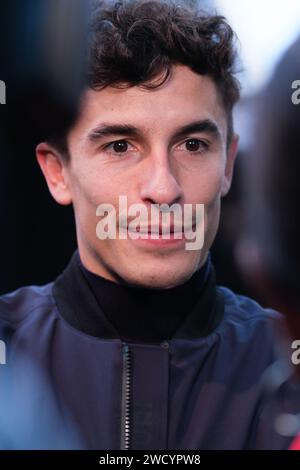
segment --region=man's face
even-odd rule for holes
[[[151,90],[135,87],[124,89],[107,88],[100,91],[87,90],[83,98],[80,116],[68,136],[70,162],[61,166],[58,184],[54,188],[50,173],[58,174],[57,165],[53,171],[53,162],[47,166],[47,151],[37,149],[38,157],[53,195],[59,203],[72,202],[74,207],[78,244],[81,259],[88,269],[110,280],[154,288],[168,288],[184,282],[204,263],[218,227],[221,196],[227,193],[230,185],[236,148],[235,138],[228,151],[226,147],[227,131],[226,116],[214,82],[206,76],[200,76],[183,66],[175,66],[170,80],[158,88]],[[118,225],[119,195],[127,196],[127,204],[140,203],[150,209],[151,204],[179,204],[183,209],[185,204],[204,204],[205,215],[204,232],[204,244],[201,250],[186,250],[186,240],[162,240],[161,234],[158,240],[134,240],[130,237],[118,239],[118,226],[116,239],[100,240],[96,234],[96,227],[100,217],[96,215],[96,208],[103,203],[112,204],[116,210]]]

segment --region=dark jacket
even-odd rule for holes
[[[196,307],[188,316],[172,338],[157,344],[122,341],[112,326],[101,312],[73,257],[68,266],[55,282],[42,286],[23,287],[0,298],[0,337],[7,342],[7,363],[0,368],[13,368],[17,358],[26,358],[26,376],[30,379],[32,370],[39,370],[51,396],[51,410],[59,419],[54,428],[62,432],[69,422],[79,431],[81,444],[75,440],[66,446],[90,449],[228,449],[283,448],[287,446],[287,441],[271,431],[260,440],[260,416],[264,403],[260,380],[263,373],[275,359],[273,323],[279,314],[265,309],[249,298],[237,295],[225,287],[216,286],[214,272],[212,268]],[[21,416],[26,408],[26,422],[32,426],[39,413],[35,411],[38,403],[42,406],[46,396],[41,386],[41,391],[27,397],[19,412]],[[20,389],[20,379],[14,371],[9,377],[10,391]],[[28,441],[27,447],[37,448],[41,445],[33,439]],[[203,326],[201,312],[209,312],[209,320]],[[48,427],[45,416],[42,428]],[[38,425],[32,434],[39,435]],[[55,445],[49,438],[49,448]]]

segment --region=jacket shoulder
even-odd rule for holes
[[[271,308],[266,308],[260,305],[258,302],[251,298],[244,295],[234,293],[232,290],[223,286],[217,286],[218,292],[223,296],[224,302],[225,314],[233,319],[239,320],[243,322],[257,320],[261,319],[267,321],[281,321],[283,315],[279,312]]]
[[[222,286],[217,286],[217,289],[224,299],[224,318],[220,328],[223,333],[230,334],[238,343],[243,342],[251,344],[259,344],[259,349],[269,348],[271,344],[274,345],[274,340],[279,340],[279,335],[284,317],[281,313],[270,308],[265,308],[256,301],[246,296],[234,293],[232,290]]]
[[[39,310],[49,309],[53,304],[52,290],[53,282],[41,286],[33,285],[21,287],[14,291],[0,296],[0,324],[7,323],[16,325],[26,319],[28,315],[32,314],[34,311]]]
[[[284,317],[282,314],[270,308],[265,308],[256,301],[246,296],[237,294],[225,287],[221,286],[217,286],[217,290],[222,296],[224,300],[224,317],[217,331],[217,336],[222,346],[222,357],[225,362],[232,363],[234,356],[239,368],[241,363],[246,376],[245,380],[255,377],[258,379],[265,369],[275,361],[280,359],[288,353],[286,347],[282,351],[281,328]]]

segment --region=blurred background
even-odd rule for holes
[[[75,236],[72,207],[61,207],[54,203],[48,192],[35,158],[35,145],[49,133],[54,133],[59,129],[67,128],[76,116],[78,101],[83,86],[84,64],[88,1],[82,0],[2,0],[0,7],[0,79],[6,83],[6,105],[0,105],[0,231],[1,235],[0,254],[1,263],[0,276],[0,293],[9,291],[22,285],[46,283],[55,277],[63,269],[75,247]]]
[[[264,304],[266,296],[261,296],[257,287],[258,280],[251,282],[242,275],[241,265],[249,263],[248,254],[246,260],[241,259],[240,241],[245,237],[245,231],[249,230],[250,224],[263,224],[267,221],[258,219],[258,212],[253,214],[253,200],[249,208],[250,199],[247,193],[251,190],[251,186],[256,177],[256,172],[260,171],[258,162],[253,160],[250,166],[247,161],[252,158],[265,139],[271,138],[272,132],[267,135],[263,135],[263,128],[258,139],[257,131],[259,126],[263,125],[260,119],[262,111],[261,101],[267,92],[268,86],[277,66],[288,49],[300,35],[300,2],[296,0],[288,0],[284,3],[280,0],[242,0],[238,3],[234,0],[205,0],[196,2],[209,11],[217,10],[221,14],[225,16],[238,37],[238,50],[241,62],[237,66],[237,76],[241,83],[242,88],[241,99],[235,109],[234,116],[235,131],[240,135],[239,150],[232,187],[227,197],[223,199],[223,206],[221,214],[220,228],[212,249],[213,259],[216,269],[218,282],[231,288],[237,292],[254,297]],[[285,98],[291,94],[291,82],[287,78],[281,82],[282,94]],[[254,215],[249,224],[249,211]],[[247,173],[251,169],[251,179],[247,177]],[[259,156],[264,159],[263,151]],[[296,75],[293,79],[300,79]]]
[[[0,8],[0,79],[6,82],[6,105],[0,105],[0,222],[1,244],[0,294],[28,284],[41,284],[52,281],[66,265],[76,246],[75,232],[72,208],[57,205],[51,197],[35,159],[34,148],[46,132],[68,125],[74,119],[82,86],[85,34],[88,1],[72,0],[12,0],[8,1],[2,0]],[[242,84],[242,98],[235,112],[235,128],[240,137],[240,150],[236,166],[233,185],[230,194],[224,199],[219,233],[212,249],[213,262],[216,268],[218,283],[229,287],[240,293],[255,296],[240,274],[236,261],[236,248],[241,233],[244,208],[241,202],[243,195],[242,162],[248,158],[256,138],[254,126],[259,98],[282,54],[300,33],[300,0],[275,1],[245,0],[198,0],[204,10],[217,11],[226,17],[238,36],[241,59],[238,76]],[[193,3],[197,0],[186,0]]]

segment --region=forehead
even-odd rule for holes
[[[70,134],[80,134],[82,138],[94,127],[104,122],[129,124],[146,131],[158,133],[171,132],[173,128],[201,119],[209,119],[215,122],[218,126],[225,139],[227,127],[226,116],[216,85],[210,77],[196,74],[184,66],[174,66],[170,78],[162,85],[157,88],[147,90],[139,86],[120,89],[109,87],[99,91],[88,89],[83,96],[80,115]]]

